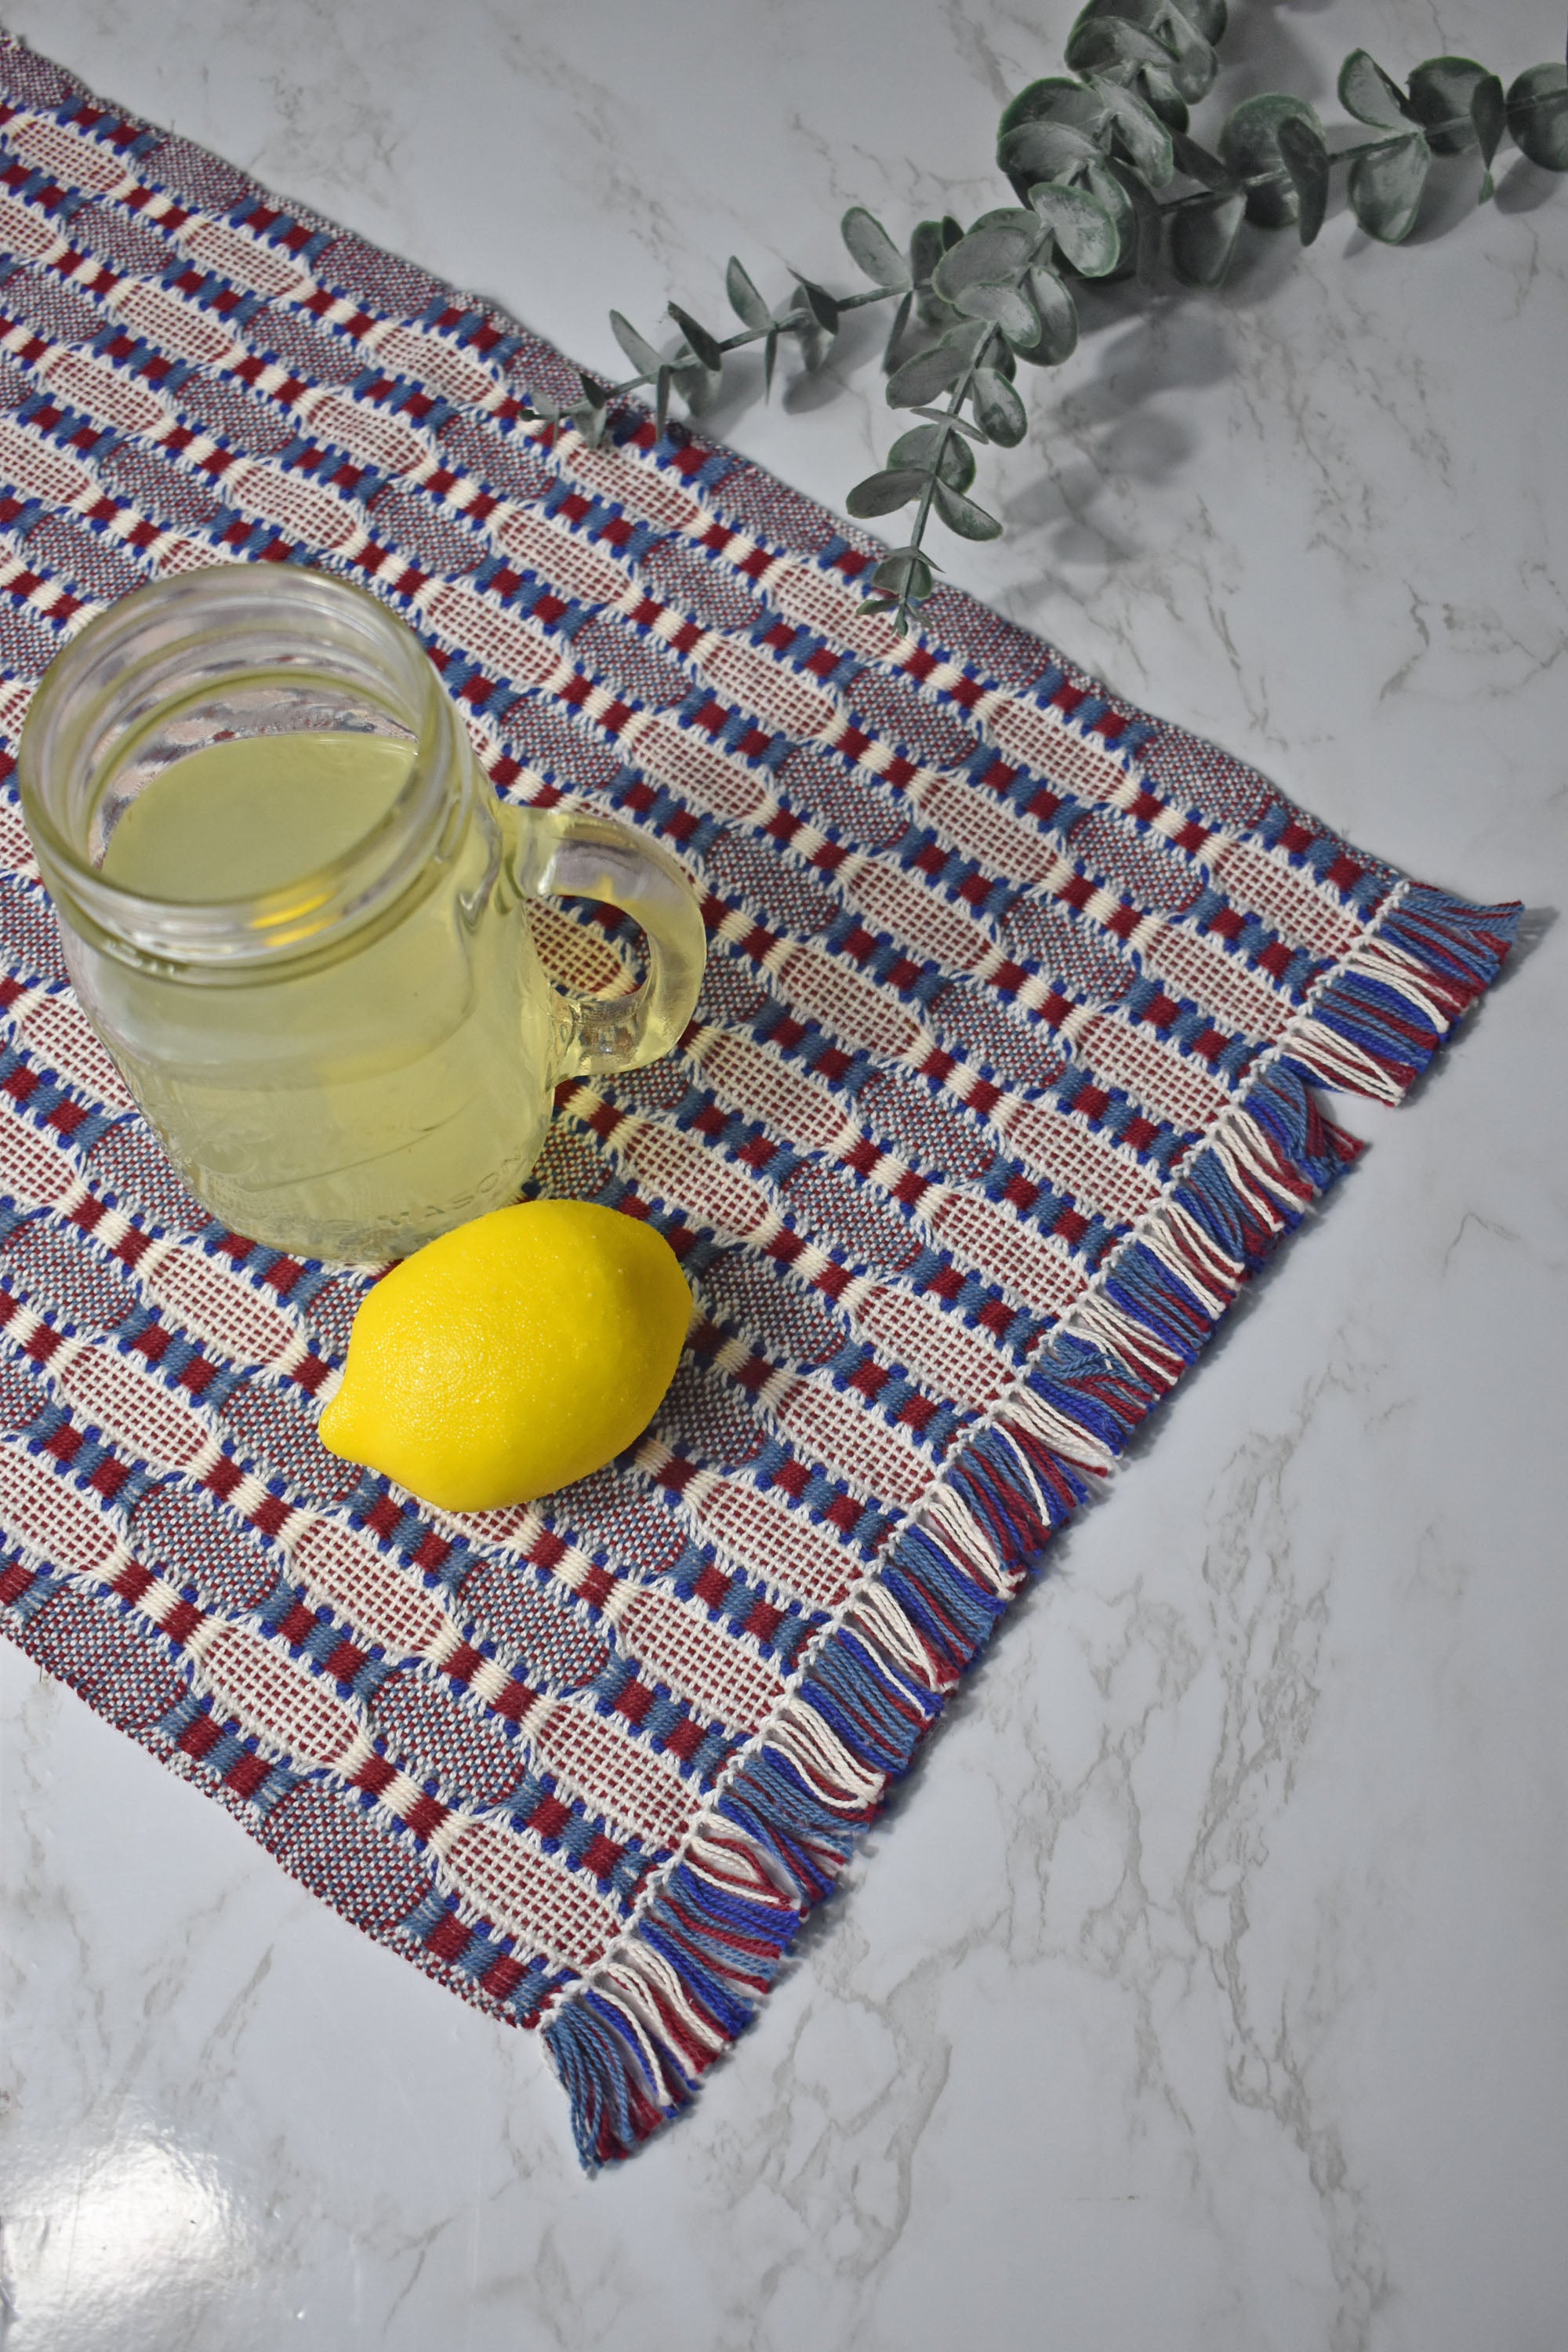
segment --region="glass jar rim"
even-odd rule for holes
[[[418,879],[458,802],[466,803],[473,762],[465,729],[422,644],[405,622],[363,588],[312,568],[248,564],[207,566],[135,590],[94,617],[55,657],[33,698],[17,743],[17,781],[23,813],[47,887],[75,926],[110,953],[162,965],[254,967],[321,952],[385,911]],[[70,782],[112,737],[113,719],[142,691],[142,721],[191,698],[190,674],[213,687],[267,677],[351,687],[410,732],[416,747],[408,775],[388,810],[341,854],[283,886],[249,897],[199,901],[154,898],[108,879],[72,837],[58,807]],[[183,690],[174,684],[183,659],[188,671]],[[160,674],[171,683],[166,695],[156,693]]]

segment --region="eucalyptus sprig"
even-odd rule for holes
[[[1443,56],[1421,62],[1403,89],[1362,48],[1344,59],[1337,92],[1359,135],[1335,147],[1312,105],[1283,92],[1254,96],[1233,109],[1211,147],[1193,137],[1191,114],[1216,80],[1227,0],[1089,0],[1066,43],[1067,74],[1033,82],[1002,113],[996,159],[1016,199],[964,226],[952,217],[918,222],[903,249],[862,206],[845,214],[841,234],[871,290],[838,296],[801,273],[781,306],[769,305],[737,258],[728,262],[726,291],[742,330],[721,339],[675,302],[668,310],[680,340],[663,353],[616,311],[610,326],[636,373],[612,387],[584,374],[570,405],[533,394],[535,413],[598,444],[617,397],[649,385],[661,434],[675,394],[694,416],[712,404],[731,354],[760,341],[770,391],[781,341],[794,343],[807,372],[825,365],[846,312],[883,302],[897,305],[883,356],[888,404],[921,420],[894,440],[886,466],[849,490],[847,513],[865,520],[915,508],[910,538],[876,565],[863,609],[895,614],[903,631],[934,589],[934,564],[923,543],[931,517],[971,541],[998,538],[1004,526],[970,498],[977,446],[1016,446],[1028,424],[1016,380],[1018,362],[1053,368],[1071,357],[1080,332],[1074,287],[1085,280],[1131,278],[1151,289],[1166,269],[1185,286],[1214,289],[1225,280],[1247,224],[1268,231],[1294,226],[1303,247],[1315,242],[1324,221],[1334,170],[1346,165],[1348,205],[1369,237],[1398,245],[1414,228],[1435,158],[1473,154],[1480,165],[1478,203],[1494,194],[1492,163],[1506,136],[1537,166],[1568,173],[1568,63],[1530,67],[1510,87],[1473,58]]]

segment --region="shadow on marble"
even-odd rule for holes
[[[1563,175],[1549,172],[1518,153],[1499,179],[1493,201],[1498,212],[1512,215],[1529,215],[1543,206],[1552,195],[1563,193]]]

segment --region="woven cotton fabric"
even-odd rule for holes
[[[753,2012],[794,1935],[1047,1545],[1199,1351],[1250,1274],[1355,1153],[1314,1088],[1396,1100],[1499,966],[1518,910],[1472,908],[1350,849],[1244,766],[1117,698],[1040,641],[945,589],[909,639],[858,608],[876,544],[739,458],[624,404],[600,450],[536,417],[530,393],[575,390],[559,355],[489,309],[258,189],[225,163],[86,96],[42,59],[0,45],[0,1618],[29,1654],[209,1796],[347,1918],[501,2021],[543,2026],[588,2164],[624,2156],[672,2112]],[[679,1254],[699,1305],[689,1349],[655,1426],[611,1468],[531,1507],[456,1517],[328,1454],[315,1434],[364,1277],[272,1252],[212,1221],[176,1177],[75,1003],[10,781],[16,729],[46,664],[97,609],[149,579],[246,561],[323,567],[370,588],[419,632],[500,793],[535,808],[574,800],[647,831],[678,856],[702,897],[711,950],[700,1005],[676,1054],[632,1076],[567,1087],[530,1192],[591,1198],[657,1224]],[[637,934],[605,907],[540,916],[546,961],[576,985],[634,985]]]

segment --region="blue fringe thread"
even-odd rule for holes
[[[1324,1117],[1310,1090],[1315,1082],[1347,1083],[1331,1045],[1342,1038],[1376,1066],[1363,1091],[1384,1099],[1405,1090],[1458,1018],[1493,980],[1518,929],[1519,907],[1479,907],[1422,886],[1410,887],[1367,945],[1384,942],[1415,965],[1428,1013],[1377,977],[1375,953],[1352,958],[1312,1007],[1311,1023],[1331,1041],[1319,1057],[1310,1043],[1266,1064],[1238,1100],[1268,1181],[1239,1180],[1212,1144],[1194,1158],[1169,1195],[1191,1235],[1231,1263],[1223,1305],[1215,1306],[1214,1259],[1190,1286],[1142,1239],[1123,1247],[1100,1288],[1106,1312],[1128,1338],[1115,1349],[1062,1332],[1047,1341],[1013,1403],[970,1444],[943,1481],[944,1506],[905,1532],[877,1578],[878,1612],[850,1604],[657,1895],[610,1959],[563,1999],[542,2028],[550,2057],[569,2095],[578,2156],[589,2172],[626,2157],[690,2103],[702,2073],[752,2021],[809,1910],[828,1894],[856,1842],[910,1765],[954,1684],[977,1657],[1054,1530],[1073,1516],[1094,1482],[1096,1459],[1120,1455],[1133,1431],[1199,1352],[1242,1283],[1358,1155],[1361,1146]],[[877,1616],[890,1604],[926,1669],[921,1680],[878,1638]],[[1058,1442],[1063,1430],[1081,1435],[1083,1463]],[[787,1725],[812,1726],[812,1740],[791,1738]],[[824,1751],[847,1768],[833,1779]]]
[[[1314,1010],[1315,1024],[1343,1039],[1382,1069],[1385,1081],[1373,1098],[1397,1101],[1425,1067],[1453,1024],[1490,983],[1515,936],[1523,909],[1516,905],[1476,907],[1424,885],[1411,885],[1380,926],[1361,969],[1355,957],[1335,979]],[[1400,989],[1375,976],[1379,949],[1392,949],[1418,966],[1431,1013],[1426,1014]],[[1339,1086],[1349,1083],[1342,1069],[1331,1061],[1315,1062],[1310,1046],[1295,1057],[1309,1075]]]

